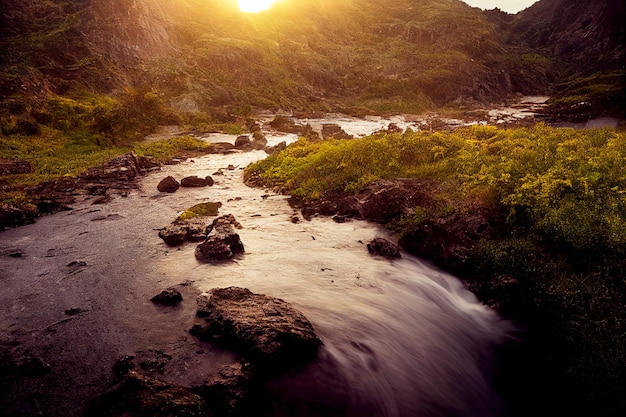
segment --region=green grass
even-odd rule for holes
[[[494,276],[511,275],[519,279],[528,310],[525,318],[546,332],[549,345],[542,355],[559,373],[554,381],[571,384],[600,415],[610,415],[611,406],[621,410],[626,389],[623,383],[626,372],[626,319],[623,308],[626,298],[626,185],[626,133],[610,129],[580,130],[551,128],[540,124],[533,127],[504,130],[489,126],[465,128],[450,132],[415,132],[378,134],[361,139],[312,141],[301,139],[286,149],[246,168],[245,178],[254,178],[269,186],[279,186],[287,192],[311,200],[334,192],[356,193],[368,182],[378,179],[413,178],[439,183],[433,197],[441,203],[415,207],[413,213],[394,220],[388,226],[398,233],[409,233],[425,220],[434,221],[465,209],[467,201],[482,200],[481,207],[489,207],[493,217],[503,219],[503,235],[478,242],[467,252],[465,278],[480,280]]]

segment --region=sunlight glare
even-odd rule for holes
[[[274,2],[274,0],[238,0],[238,6],[241,11],[251,13],[258,13],[266,10],[270,8]]]

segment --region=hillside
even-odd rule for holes
[[[50,1],[46,2],[3,0],[2,35],[0,45],[4,51],[0,87],[3,96],[44,96],[48,94],[72,94],[87,91],[107,94],[124,87],[148,86],[172,99],[176,108],[192,110],[224,106],[274,108],[317,110],[358,107],[375,111],[417,111],[449,104],[481,104],[498,102],[518,92],[529,93],[546,90],[549,61],[518,46],[508,47],[504,33],[480,11],[458,0],[413,0],[393,1],[349,0],[311,2],[302,0],[280,1],[265,13],[251,15],[238,12],[235,1],[188,0],[126,1]]]
[[[515,16],[510,23],[509,43],[531,48],[553,58],[559,64],[555,71],[558,75],[554,80],[553,95],[549,111],[557,117],[575,120],[584,120],[601,116],[609,116],[626,117],[626,57],[625,53],[626,39],[626,3],[620,0],[596,0],[584,2],[571,2],[563,0],[542,0]]]

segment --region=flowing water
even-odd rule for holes
[[[186,311],[154,309],[148,299],[166,286],[190,280],[202,291],[237,285],[290,302],[310,320],[324,343],[318,359],[306,368],[272,381],[268,386],[272,416],[281,416],[498,417],[507,414],[492,386],[495,348],[513,334],[513,326],[479,303],[457,279],[408,254],[394,261],[370,255],[365,246],[373,237],[391,237],[378,226],[358,220],[339,224],[324,216],[293,222],[294,212],[284,197],[242,184],[242,168],[266,155],[261,150],[221,155],[209,155],[170,166],[142,180],[140,191],[102,206],[82,205],[72,212],[49,216],[32,225],[3,232],[0,236],[0,275],[6,290],[0,296],[3,308],[1,338],[28,346],[56,369],[74,369],[72,377],[51,379],[66,392],[73,390],[86,398],[94,395],[109,371],[99,364],[141,348],[169,343],[168,322]],[[201,264],[194,258],[194,243],[171,249],[158,239],[156,230],[175,219],[176,214],[198,202],[221,201],[220,214],[233,214],[243,227],[239,232],[247,253],[226,264]],[[155,185],[168,174],[180,179],[187,175],[214,176],[215,186],[201,189],[180,189],[174,194],[158,194]],[[201,369],[200,363],[225,360],[221,352],[209,350],[184,362],[190,371]],[[56,405],[57,409],[44,411],[45,415],[79,415],[80,408]],[[85,313],[65,320],[62,310],[75,306]],[[270,144],[297,139],[294,135],[269,135]],[[234,141],[234,136],[210,135],[206,141]],[[378,129],[382,121],[368,122],[358,129]],[[47,400],[40,384],[39,404]],[[83,360],[91,364],[77,372]]]
[[[302,372],[275,381],[270,385],[275,404],[271,415],[282,416],[502,416],[504,411],[489,381],[493,371],[493,348],[509,336],[512,327],[478,302],[457,279],[416,258],[403,254],[402,259],[392,261],[372,256],[367,251],[365,244],[375,237],[390,237],[382,228],[360,221],[336,223],[327,218],[315,217],[309,221],[292,222],[293,212],[284,197],[244,186],[241,181],[241,170],[222,170],[215,186],[208,191],[195,191],[200,202],[205,195],[209,201],[223,201],[220,213],[233,213],[243,227],[239,233],[246,249],[245,255],[228,265],[200,265],[193,257],[193,245],[171,253],[159,268],[167,274],[182,270],[203,291],[225,286],[239,286],[289,301],[310,319],[324,343],[319,360]],[[179,177],[191,169],[199,176],[208,175],[230,164],[241,167],[264,155],[260,151],[228,155],[213,155],[169,168],[167,173]],[[270,145],[281,140],[292,140],[294,136],[270,136]],[[156,186],[157,176],[148,180],[149,188]],[[222,135],[208,138],[221,141],[227,138]]]

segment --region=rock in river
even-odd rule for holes
[[[173,246],[181,244],[186,241],[197,242],[204,240],[206,237],[206,222],[201,219],[193,218],[195,219],[176,221],[169,225],[159,232],[159,237],[165,241],[168,245]]]
[[[157,295],[151,298],[151,301],[158,304],[169,305],[173,305],[182,302],[183,298],[180,292],[174,288],[169,287]]]
[[[180,185],[183,187],[204,187],[209,186],[209,181],[205,178],[201,178],[195,175],[193,176],[189,176],[182,179]]]
[[[205,241],[197,246],[195,253],[196,259],[203,262],[217,262],[232,259],[235,255],[244,253],[245,250],[238,233],[236,233],[235,228],[241,228],[241,226],[235,219],[231,214],[219,217],[207,228],[207,236]]]
[[[265,373],[275,374],[305,364],[316,356],[319,348],[322,343],[316,334],[312,325],[303,314],[296,310],[288,303],[280,299],[253,293],[249,289],[234,287],[214,289],[209,296],[201,296],[198,301],[199,307],[197,315],[199,322],[192,329],[192,334],[210,340],[215,339],[240,352],[258,369]]]
[[[173,193],[177,191],[180,186],[180,184],[174,177],[170,176],[169,176],[161,180],[157,186],[158,191],[161,192]]]
[[[401,256],[399,247],[393,243],[385,239],[381,238],[376,238],[366,245],[369,252],[375,254],[391,259],[400,258]]]

